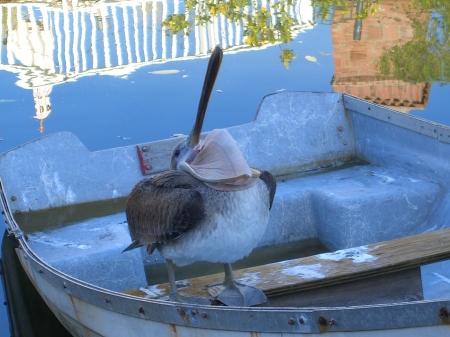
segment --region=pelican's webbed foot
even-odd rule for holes
[[[235,306],[248,307],[257,305],[262,304],[268,302],[268,299],[262,291],[255,287],[242,284],[235,281],[233,281],[230,283],[226,282],[208,287],[208,291],[213,297],[215,301],[218,301],[228,306]]]
[[[225,270],[225,281],[221,284],[215,284],[208,287],[208,293],[212,296],[215,301],[218,301],[228,306],[239,306],[250,307],[268,302],[267,298],[263,292],[255,287],[246,285],[235,281],[232,274],[231,264],[224,264]]]

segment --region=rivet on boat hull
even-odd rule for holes
[[[450,315],[448,310],[447,307],[444,306],[439,309],[439,315],[438,315],[444,324],[450,324]]]
[[[321,325],[327,325],[327,321],[324,317],[320,316],[318,319],[318,323]]]

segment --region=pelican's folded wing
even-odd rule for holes
[[[202,195],[196,189],[201,183],[187,173],[178,171],[165,171],[149,179],[145,179],[138,183],[132,191],[127,202],[126,213],[130,234],[133,240],[139,241],[142,245],[146,246],[150,254],[153,251],[157,243],[162,243],[176,238],[195,226],[205,218],[205,209]]]

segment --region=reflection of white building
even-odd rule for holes
[[[0,70],[6,70],[18,74],[17,86],[28,89],[33,88],[36,110],[36,118],[42,121],[51,112],[50,93],[53,85],[91,74],[105,74],[117,76],[125,76],[141,66],[156,62],[164,62],[174,59],[186,59],[204,56],[218,44],[226,51],[247,50],[251,48],[244,43],[243,33],[245,22],[232,22],[220,14],[205,25],[193,27],[189,35],[179,33],[174,36],[167,34],[161,23],[171,14],[180,14],[185,12],[183,0],[133,0],[120,2],[64,0],[56,2],[45,0],[31,3],[0,3],[1,22],[0,27],[1,46],[0,51]],[[313,11],[309,0],[297,0],[289,9],[289,14],[298,21],[292,32],[293,37],[303,29],[312,27]],[[276,10],[261,0],[257,0],[270,11],[273,27],[277,21]],[[244,13],[250,14],[256,10],[251,6],[244,8]],[[192,21],[196,13],[191,11],[185,19]]]
[[[52,85],[45,85],[43,86],[33,88],[33,96],[35,103],[35,114],[34,118],[38,119],[40,122],[40,126],[39,131],[44,132],[43,121],[49,115],[51,111],[50,94],[52,90]]]
[[[225,49],[244,49],[243,32],[244,26],[242,22],[232,23],[222,15],[214,18],[206,26],[194,27],[189,35],[168,36],[160,24],[171,14],[184,13],[184,1],[178,0],[156,1],[92,2],[85,2],[62,0],[62,2],[16,3],[0,4],[0,11],[2,18],[0,33],[3,43],[0,50],[0,69],[20,73],[17,85],[26,88],[58,83],[72,79],[84,74],[108,72],[113,75],[127,75],[136,68],[151,62],[159,62],[177,58],[187,58],[205,55],[218,44]],[[294,30],[293,35],[297,34],[300,30],[311,26],[313,11],[309,0],[302,0],[290,7],[290,15],[298,20],[299,24]],[[277,19],[275,10],[270,7],[274,24]],[[187,18],[192,20],[195,14],[190,12]],[[251,13],[253,9],[248,7],[243,10]]]

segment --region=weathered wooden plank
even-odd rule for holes
[[[450,228],[413,236],[352,248],[296,259],[243,269],[235,271],[235,276],[240,282],[258,287],[270,297],[300,291],[358,280],[374,276],[415,268],[424,264],[450,259]],[[189,279],[189,286],[180,290],[187,295],[208,296],[205,286],[224,281],[222,273]],[[155,293],[157,298],[168,294],[168,284],[162,284],[149,287]],[[145,295],[140,291],[131,293],[137,295]]]
[[[343,307],[361,305],[385,304],[423,300],[423,292],[420,267],[410,269],[386,274],[377,275],[364,279],[342,283],[334,284],[327,286],[274,296],[269,296],[270,305],[276,307],[328,307],[332,306]]]

